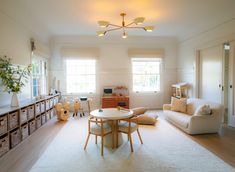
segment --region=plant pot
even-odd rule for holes
[[[17,93],[13,92],[13,93],[11,101],[11,106],[14,107],[19,106],[18,96]]]

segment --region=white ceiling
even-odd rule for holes
[[[151,33],[147,33],[141,30],[134,30],[129,32],[129,35],[152,36],[171,36],[176,37],[181,41],[206,31],[235,18],[235,0],[1,0],[0,5],[0,11],[14,20],[23,26],[28,28],[36,34],[45,38],[56,35],[95,35],[97,30],[99,30],[97,22],[99,20],[107,20],[118,24],[122,21],[118,13],[123,12],[127,13],[126,21],[130,21],[138,16],[142,16],[146,18],[144,25],[153,25],[157,28]],[[115,34],[120,34],[117,30]]]

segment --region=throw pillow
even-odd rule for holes
[[[142,107],[139,107],[131,109],[133,110],[134,115],[139,115],[143,114],[148,110],[146,108]]]
[[[157,116],[156,118],[148,115],[146,114],[142,114],[144,115],[140,115],[137,117],[135,118],[138,118],[138,124],[147,125],[153,125],[157,122],[156,121]]]
[[[187,107],[187,99],[185,98],[177,99],[179,98],[172,97],[171,100],[171,110],[173,111],[186,113]]]
[[[207,104],[203,105],[202,105],[197,108],[194,114],[195,115],[210,115],[212,111],[209,105]]]

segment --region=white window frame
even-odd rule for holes
[[[42,57],[38,55],[33,55],[32,58],[32,65],[34,60],[39,61],[40,65],[39,70],[39,74],[38,72],[35,76],[33,72],[32,73],[32,77],[31,81],[32,85],[32,96],[33,98],[37,97],[41,95],[45,95],[47,94],[48,86],[48,61],[47,59]],[[34,78],[38,78],[43,86],[39,85],[34,85]],[[34,95],[34,86],[38,87],[38,94],[36,95]],[[46,63],[44,74],[42,72],[43,68],[42,70],[42,63]]]
[[[96,93],[97,81],[97,63],[96,59],[91,59],[77,58],[73,59],[75,58],[68,58],[66,59],[65,60],[65,72],[66,84],[65,88],[66,86],[66,94],[86,94],[84,95],[90,94],[94,94]],[[69,77],[68,79],[67,68],[67,61],[71,61],[69,60],[76,61],[90,61],[94,62],[94,68],[95,66],[94,72],[96,73],[92,74],[77,74],[80,75],[94,75],[94,88],[93,90],[83,91],[79,92],[81,91],[75,91],[69,92],[68,87],[68,81]]]
[[[135,93],[142,93],[146,94],[151,93],[149,94],[161,92],[162,90],[162,65],[163,61],[162,63],[162,58],[152,57],[146,57],[142,56],[144,57],[132,57],[131,60],[131,68],[132,84],[131,82],[132,86],[132,91]],[[134,74],[135,76],[133,69],[133,62],[135,61],[143,61],[143,62],[147,61],[151,61],[160,62],[159,67],[159,73],[156,73],[156,75],[159,75],[159,89],[153,90],[134,90]],[[145,75],[149,75],[151,74],[147,74]]]

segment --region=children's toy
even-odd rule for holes
[[[84,117],[85,115],[83,109],[82,110],[81,105],[79,101],[80,100],[75,99],[74,102],[74,110],[73,117],[76,116],[78,116],[78,112],[80,115],[81,118],[83,114]]]

